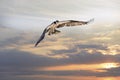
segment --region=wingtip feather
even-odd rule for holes
[[[36,43],[34,47],[37,47],[37,45]]]
[[[93,18],[89,20],[88,23],[95,21],[94,20],[94,18]]]

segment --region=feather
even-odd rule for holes
[[[48,30],[46,29],[44,29],[44,30],[38,41],[36,42],[35,47],[44,39],[46,31]]]

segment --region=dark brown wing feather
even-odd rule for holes
[[[64,27],[64,26],[69,27],[80,25],[86,24],[86,22],[78,21],[69,20],[68,22],[62,23],[57,26],[57,28]]]

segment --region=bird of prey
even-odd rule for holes
[[[36,41],[35,48],[44,38],[46,33],[48,33],[48,35],[50,35],[60,33],[60,31],[55,28],[60,28],[65,26],[68,27],[76,26],[83,25],[87,24],[95,20],[93,19],[91,19],[87,21],[83,21],[71,20],[59,21],[57,20],[52,23],[45,28],[42,34],[37,42]]]

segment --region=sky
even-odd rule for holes
[[[120,32],[120,5],[120,1],[118,0],[60,0],[0,0],[0,79],[3,80],[119,80],[120,78],[120,36],[119,38]],[[42,33],[44,28],[56,20],[74,20],[87,21],[94,18],[94,22],[87,25],[72,27],[68,27],[60,28],[61,33],[54,35],[49,36],[47,34],[45,38],[38,46],[39,47],[34,47],[34,45]]]

